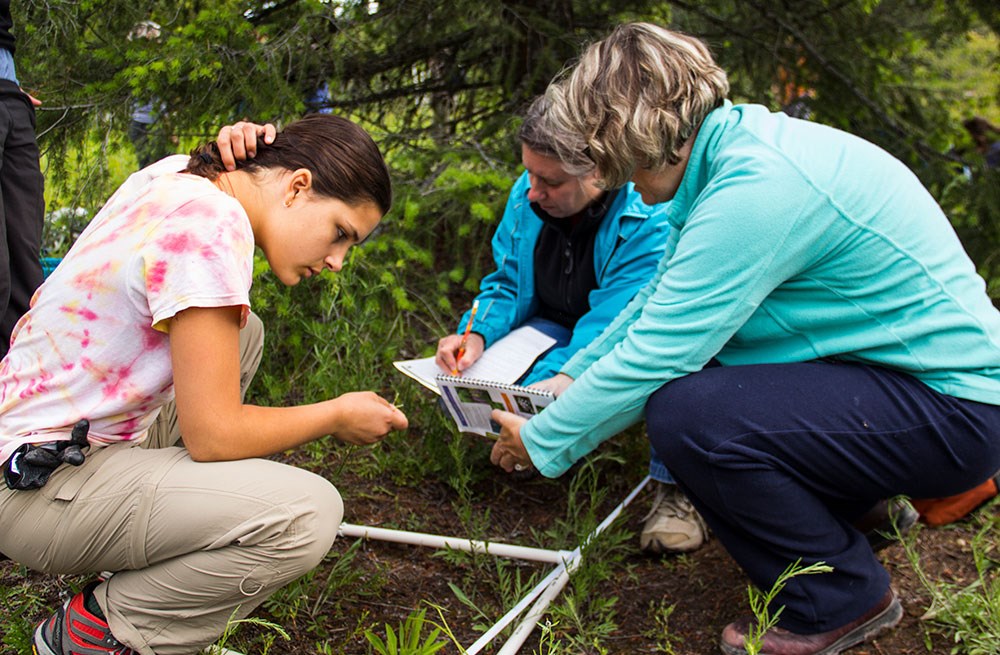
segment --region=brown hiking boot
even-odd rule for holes
[[[845,650],[874,638],[880,633],[897,625],[902,618],[903,608],[892,589],[870,610],[854,621],[834,630],[810,635],[799,635],[778,627],[772,628],[764,636],[760,655],[838,655]],[[746,655],[745,640],[752,618],[746,617],[726,626],[722,633],[721,650],[726,655]]]

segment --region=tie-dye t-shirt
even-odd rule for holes
[[[168,332],[171,318],[185,308],[241,306],[246,317],[252,275],[254,242],[248,217],[240,204],[205,178],[176,172],[185,167],[188,158],[180,156],[163,160],[129,178],[87,227],[69,253],[34,296],[31,308],[14,329],[10,351],[0,364],[0,462],[5,461],[20,444],[68,438],[69,429],[82,417],[91,421],[90,440],[93,445],[143,439],[162,405],[174,398]]]

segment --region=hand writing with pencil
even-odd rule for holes
[[[473,303],[472,309],[463,334],[453,334],[439,340],[435,361],[440,368],[450,374],[457,376],[480,358],[485,348],[485,342],[482,336],[471,331],[478,307],[478,300]]]

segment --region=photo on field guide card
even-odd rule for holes
[[[534,416],[544,407],[554,400],[554,395],[547,391],[507,384],[456,376],[437,375],[436,384],[440,391],[446,407],[455,421],[460,432],[477,434],[494,438],[499,434],[500,426],[492,420],[491,413],[495,408],[525,417]]]

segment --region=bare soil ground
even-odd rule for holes
[[[618,572],[600,584],[600,595],[617,598],[614,620],[618,628],[602,643],[609,653],[664,653],[657,645],[664,637],[652,617],[656,605],[676,605],[667,625],[677,654],[719,653],[717,639],[726,623],[748,612],[745,576],[715,539],[693,555],[663,558],[644,556],[637,548],[637,536],[652,496],[647,489],[617,520],[634,535],[618,551],[624,558],[615,567]],[[389,577],[379,596],[346,603],[341,608],[348,613],[368,612],[368,623],[398,625],[414,609],[429,601],[445,607],[445,619],[464,647],[473,643],[482,632],[471,628],[478,620],[455,598],[447,583],[456,583],[467,595],[487,599],[495,596],[496,576],[469,573],[466,567],[450,563],[427,549],[373,541],[366,543],[358,562]],[[451,505],[455,495],[446,485],[434,483],[415,488],[395,486],[387,478],[374,484],[369,479],[346,485],[348,523],[389,526],[448,535],[464,534]],[[569,481],[538,478],[518,481],[499,472],[478,483],[474,501],[479,512],[490,512],[490,538],[498,542],[534,545],[530,528],[544,531],[566,515]],[[929,634],[921,618],[929,604],[929,598],[908,561],[902,545],[892,545],[881,553],[906,611],[902,624],[889,636],[851,651],[852,655],[908,655],[922,653],[948,653],[951,645],[939,635]],[[918,525],[915,543],[922,568],[931,579],[967,583],[976,577],[969,543],[979,523],[969,520],[937,530]],[[614,469],[602,471],[602,484],[611,490],[599,513],[602,519],[631,489],[636,481]],[[344,653],[366,653],[366,642],[357,635],[353,642],[340,642]],[[536,636],[527,642],[522,652],[534,652],[539,645]],[[367,488],[367,492],[351,500],[351,488]],[[1000,513],[1000,504],[991,504],[980,512]],[[531,565],[526,569],[547,572],[548,567]],[[450,647],[440,652],[456,653],[459,649]],[[313,653],[307,648],[289,653]],[[567,543],[561,547],[571,549],[577,544]]]
[[[495,618],[506,611],[495,566],[452,561],[431,549],[372,541],[356,546],[348,567],[350,582],[326,596],[305,585],[302,599],[287,593],[279,605],[262,607],[256,615],[278,622],[291,634],[291,641],[276,640],[269,653],[295,655],[322,652],[352,654],[370,653],[363,629],[373,627],[384,636],[384,625],[398,626],[415,608],[441,605],[445,621],[463,646],[470,646],[488,623],[458,600],[448,585],[452,582]],[[635,534],[616,549],[613,572],[593,593],[617,598],[612,619],[617,627],[601,643],[607,652],[617,654],[671,652],[682,654],[718,653],[717,638],[725,624],[748,611],[745,576],[715,540],[693,555],[660,559],[639,554]],[[455,509],[456,494],[446,483],[430,482],[414,486],[396,484],[390,475],[358,477],[342,471],[337,485],[345,496],[346,522],[450,535],[464,534]],[[577,544],[539,544],[537,536],[566,518],[569,478],[516,480],[498,471],[484,476],[473,488],[474,512],[490,515],[485,536],[494,541],[571,549]],[[895,544],[881,553],[907,612],[899,629],[874,643],[851,650],[851,655],[907,655],[948,652],[950,645],[939,635],[929,634],[920,618],[930,603],[901,546]],[[915,543],[923,569],[933,579],[969,583],[976,576],[969,547],[978,521],[968,520],[942,529],[919,528]],[[41,598],[36,616],[21,617],[35,622],[58,603],[58,591],[64,580],[25,571],[8,561],[0,565],[0,587],[21,584],[27,575],[32,592]],[[598,510],[601,519],[637,482],[636,474],[610,464],[600,472],[600,485],[610,491]],[[619,519],[619,525],[637,534],[652,495],[646,490]],[[323,582],[354,542],[341,538],[315,578]],[[676,605],[667,625],[674,651],[658,649],[667,634],[653,620],[655,606]],[[549,571],[547,566],[518,563],[505,569],[527,575]],[[521,652],[534,652],[538,647],[538,630]],[[1000,504],[993,503],[979,512],[1000,514]],[[240,638],[259,644],[253,627]],[[261,653],[260,645],[247,647],[247,653]],[[457,647],[447,646],[440,653],[458,653]],[[438,619],[436,611],[428,608],[428,618]],[[0,653],[18,653],[5,646]],[[580,647],[579,652],[601,652]]]

